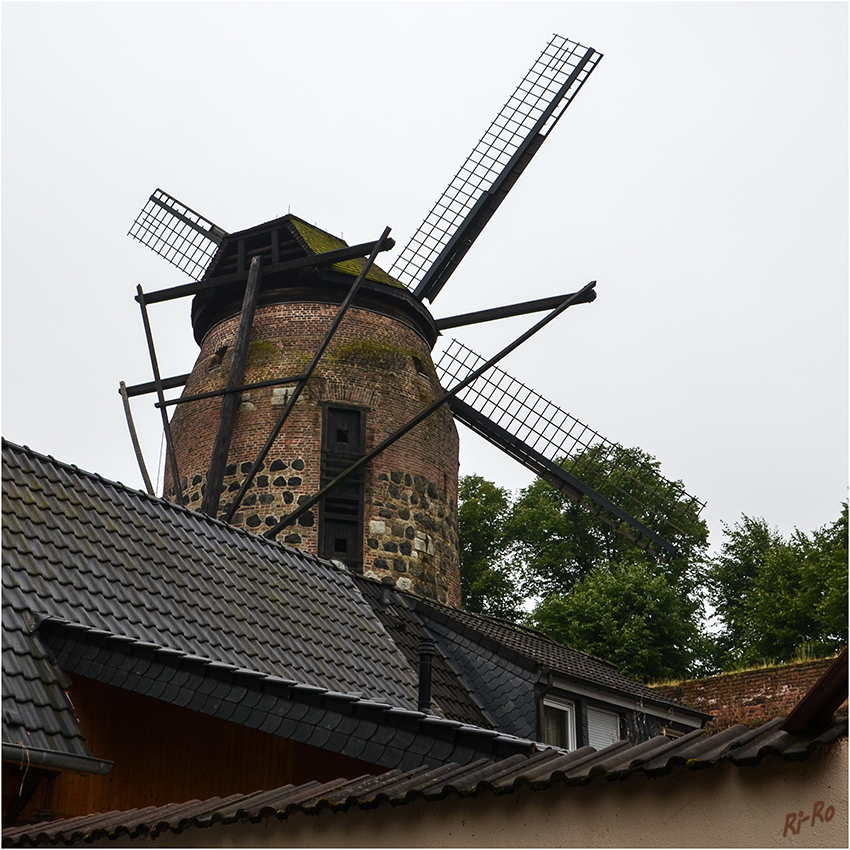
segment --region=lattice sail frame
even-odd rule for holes
[[[409,242],[396,259],[390,270],[391,275],[412,289],[419,283],[484,194],[509,167],[523,145],[534,136],[546,137],[601,58],[601,54],[563,37],[555,35],[498,114]],[[578,68],[582,68],[565,90],[565,84]]]
[[[194,279],[201,279],[223,238],[227,232],[158,188],[151,196],[137,217],[128,234],[145,245]]]
[[[525,443],[538,453],[608,497],[626,511],[663,535],[671,530],[686,534],[687,519],[697,517],[705,504],[685,492],[682,483],[668,480],[634,451],[614,443],[497,367],[493,367],[458,394],[458,398]],[[435,365],[443,386],[450,389],[483,364],[485,359],[453,338]],[[604,479],[599,476],[600,467],[608,470]]]

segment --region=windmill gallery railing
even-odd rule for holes
[[[634,540],[670,551],[674,548],[669,541],[681,535],[703,507],[702,503],[686,493],[682,484],[662,477],[652,463],[638,451],[612,442],[498,367],[493,367],[460,392],[450,403],[455,417],[509,454],[573,499],[579,500],[600,518],[623,531],[625,522],[635,533]],[[452,340],[435,365],[444,387],[456,385],[484,363],[485,359],[456,340]]]

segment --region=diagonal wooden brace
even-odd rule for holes
[[[217,432],[211,456],[201,508],[201,512],[214,517],[217,513],[222,485],[239,402],[239,395],[235,392],[229,392],[223,396]],[[226,389],[231,390],[241,386],[244,382],[244,374],[248,356],[250,338],[261,278],[261,261],[259,257],[254,257],[251,263],[248,280],[244,296],[233,354],[227,380]]]

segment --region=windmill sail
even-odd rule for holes
[[[555,35],[496,117],[393,265],[389,273],[413,290],[417,297],[433,300],[570,103],[602,56],[596,51]]]
[[[128,234],[144,244],[194,279],[202,277],[219,244],[227,232],[158,188],[151,196],[137,217]]]
[[[677,548],[669,541],[686,533],[686,526],[704,505],[685,492],[681,483],[667,480],[639,453],[611,442],[519,381],[495,366],[463,390],[450,403],[456,418],[507,453],[555,487],[628,536],[646,547],[653,546],[675,553]],[[452,387],[484,363],[485,359],[453,339],[436,364],[437,371],[444,386]]]

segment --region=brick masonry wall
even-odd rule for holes
[[[822,659],[730,673],[673,684],[655,685],[654,689],[668,697],[715,716],[706,726],[706,731],[711,735],[738,723],[751,728],[778,716],[787,716],[799,701],[826,671],[834,659]],[[847,714],[846,700],[838,713]]]
[[[322,401],[366,409],[366,452],[423,409],[442,392],[426,341],[406,323],[366,310],[351,307],[289,417],[232,523],[261,533],[319,490],[321,467]],[[445,405],[370,463],[365,472],[363,570],[377,577],[391,576],[402,588],[451,604],[460,605],[457,522],[458,435],[451,413]],[[244,382],[251,383],[304,372],[336,312],[336,305],[311,302],[291,302],[257,308]],[[243,394],[234,429],[218,513],[225,511],[278,419],[291,391],[292,386],[252,390]],[[177,407],[171,423],[185,505],[199,509],[218,422],[221,399],[212,397]],[[213,327],[207,335],[183,394],[190,395],[225,387],[239,318],[234,316]],[[314,509],[278,536],[281,541],[311,552],[318,551],[318,517]],[[174,499],[170,471],[166,466],[165,495]]]

